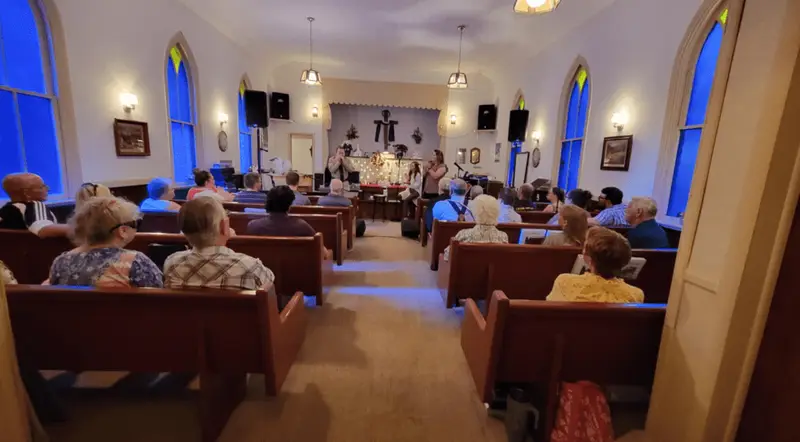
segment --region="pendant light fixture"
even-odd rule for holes
[[[314,17],[307,17],[309,24],[309,32],[310,50],[309,54],[310,62],[309,69],[304,70],[301,75],[301,82],[307,85],[312,86],[322,85],[321,77],[318,71],[313,69],[313,25]]]
[[[463,37],[463,33],[466,26],[462,24],[457,27],[460,31],[459,54],[458,68],[457,72],[451,74],[448,81],[447,86],[450,88],[468,88],[468,82],[466,74],[460,71]]]
[[[514,0],[514,10],[516,13],[533,15],[540,14],[545,14],[553,11],[558,7],[562,0]]]

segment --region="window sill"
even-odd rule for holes
[[[663,216],[658,218],[657,217],[657,222],[663,227],[678,231],[682,231],[683,225],[683,219],[678,217]]]

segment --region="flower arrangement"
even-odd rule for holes
[[[351,140],[358,139],[359,137],[358,131],[356,127],[352,124],[351,124],[350,128],[347,130],[346,135],[347,140]]]
[[[408,151],[408,147],[406,145],[402,144],[396,144],[394,145],[395,151],[395,156],[398,160],[403,158]]]
[[[423,137],[423,135],[419,127],[417,127],[412,134],[411,137],[415,142],[417,144],[421,144]]]
[[[371,164],[378,167],[382,167],[384,165],[385,161],[381,153],[377,152],[372,155],[370,160]]]

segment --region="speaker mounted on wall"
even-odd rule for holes
[[[509,117],[508,142],[520,141],[524,142],[527,129],[529,114],[529,110],[512,110]]]
[[[282,120],[290,120],[290,98],[289,94],[275,92],[270,93],[270,118]]]
[[[497,111],[497,107],[493,104],[486,104],[484,105],[479,105],[478,114],[478,123],[477,130],[496,130]]]
[[[267,93],[263,91],[249,90],[245,90],[244,95],[246,122],[248,127],[254,127],[263,128],[268,127],[267,97]]]

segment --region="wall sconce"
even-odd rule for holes
[[[221,129],[225,124],[227,124],[229,120],[229,118],[228,114],[221,112],[218,114],[218,118],[220,125]]]
[[[618,132],[621,132],[628,121],[628,117],[627,113],[623,112],[614,112],[611,118],[611,122],[614,128],[616,128]]]
[[[455,125],[457,120],[457,118],[455,114],[451,114],[450,117],[450,123],[451,125]]]
[[[134,110],[138,104],[138,98],[136,95],[129,93],[120,93],[120,99],[123,109],[127,114]]]
[[[319,110],[317,106],[313,106],[311,112],[312,117],[314,118],[318,118],[319,116]]]
[[[539,146],[542,135],[541,131],[537,130],[536,130],[531,133],[531,137],[534,142],[535,142],[537,147]]]

